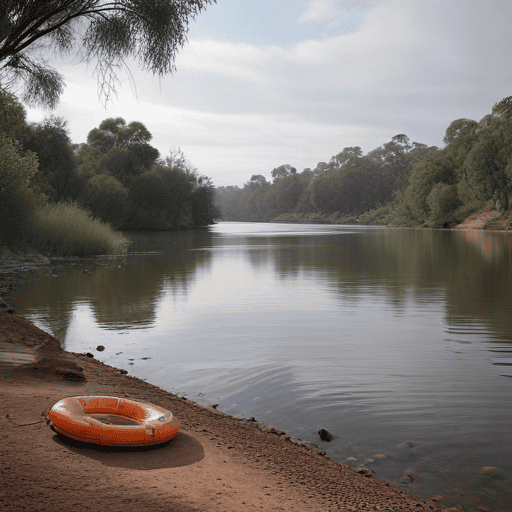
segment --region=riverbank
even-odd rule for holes
[[[335,462],[321,452],[293,442],[282,432],[266,428],[254,421],[243,421],[169,393],[84,354],[65,353],[56,339],[14,314],[0,309],[0,338],[2,346],[0,372],[0,399],[2,439],[0,446],[0,472],[3,485],[0,494],[0,507],[9,510],[66,511],[71,509],[116,511],[169,510],[176,512],[202,511],[279,510],[284,511],[435,510],[439,508],[435,500],[420,500],[374,477],[372,473]],[[171,410],[180,421],[180,433],[166,446],[151,449],[117,450],[98,449],[60,439],[47,427],[44,417],[50,407],[61,398],[76,395],[112,395],[151,402]]]
[[[290,214],[281,214],[270,222],[285,223],[324,224],[359,225],[375,225],[393,227],[411,227],[432,229],[432,226],[405,224],[407,225],[401,226],[394,224],[388,224],[389,210],[389,205],[377,210],[359,215],[341,215],[337,213],[330,215],[315,213],[306,214],[302,213]],[[447,229],[480,230],[499,231],[504,231],[508,232],[512,231],[512,209],[505,212],[500,212],[495,209],[491,201],[463,220],[459,222],[446,223],[442,228]]]

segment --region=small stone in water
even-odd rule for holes
[[[480,469],[480,473],[486,475],[490,476],[490,477],[499,479],[503,478],[503,470],[497,467],[489,466],[485,466]]]
[[[325,429],[321,428],[318,432],[319,435],[321,440],[328,442],[332,441],[333,436],[332,435],[332,434]]]

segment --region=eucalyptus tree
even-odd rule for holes
[[[79,49],[83,60],[96,65],[95,70],[98,80],[100,97],[107,101],[118,85],[117,74],[128,58],[136,59],[142,69],[161,76],[175,71],[175,58],[178,50],[186,43],[189,21],[214,0],[3,0],[0,3],[0,88],[6,90],[21,90],[22,99],[28,103],[54,108],[64,88],[64,78],[56,69],[48,64],[49,57],[68,53],[74,49]]]
[[[129,186],[135,177],[150,169],[159,157],[159,151],[148,143],[152,140],[152,135],[142,122],[134,121],[128,124],[122,117],[109,118],[101,122],[98,128],[91,129],[87,137],[87,145],[80,149],[81,173],[91,175],[98,173],[108,172],[125,186]]]
[[[496,116],[488,125],[480,131],[477,142],[473,145],[464,162],[464,168],[469,183],[476,192],[477,197],[485,201],[492,200],[495,207],[499,210],[505,211],[509,209],[512,199],[512,116]]]
[[[289,164],[285,164],[273,169],[271,174],[273,178],[274,183],[281,179],[288,177],[288,176],[296,174],[297,172],[296,168],[292,166]]]

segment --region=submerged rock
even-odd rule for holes
[[[358,473],[363,475],[367,477],[372,477],[375,473],[374,471],[363,468],[356,469]]]
[[[331,442],[333,438],[332,434],[327,431],[327,430],[323,428],[318,431],[318,435],[319,434],[321,440],[328,442]]]
[[[487,476],[490,476],[491,478],[500,479],[504,478],[503,474],[503,470],[497,467],[489,466],[485,466],[480,469],[480,473]]]

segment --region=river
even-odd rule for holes
[[[57,337],[67,351],[94,353],[96,358],[174,393],[239,417],[256,419],[326,451],[330,457],[353,466],[373,469],[377,476],[422,497],[443,496],[441,503],[460,503],[467,511],[483,505],[493,510],[512,510],[512,235],[498,232],[433,230],[288,224],[220,223],[201,230],[178,233],[126,233],[134,242],[121,264],[87,272],[70,269],[28,282],[15,294],[19,313]],[[325,428],[334,436],[330,443],[319,440],[318,429]]]

